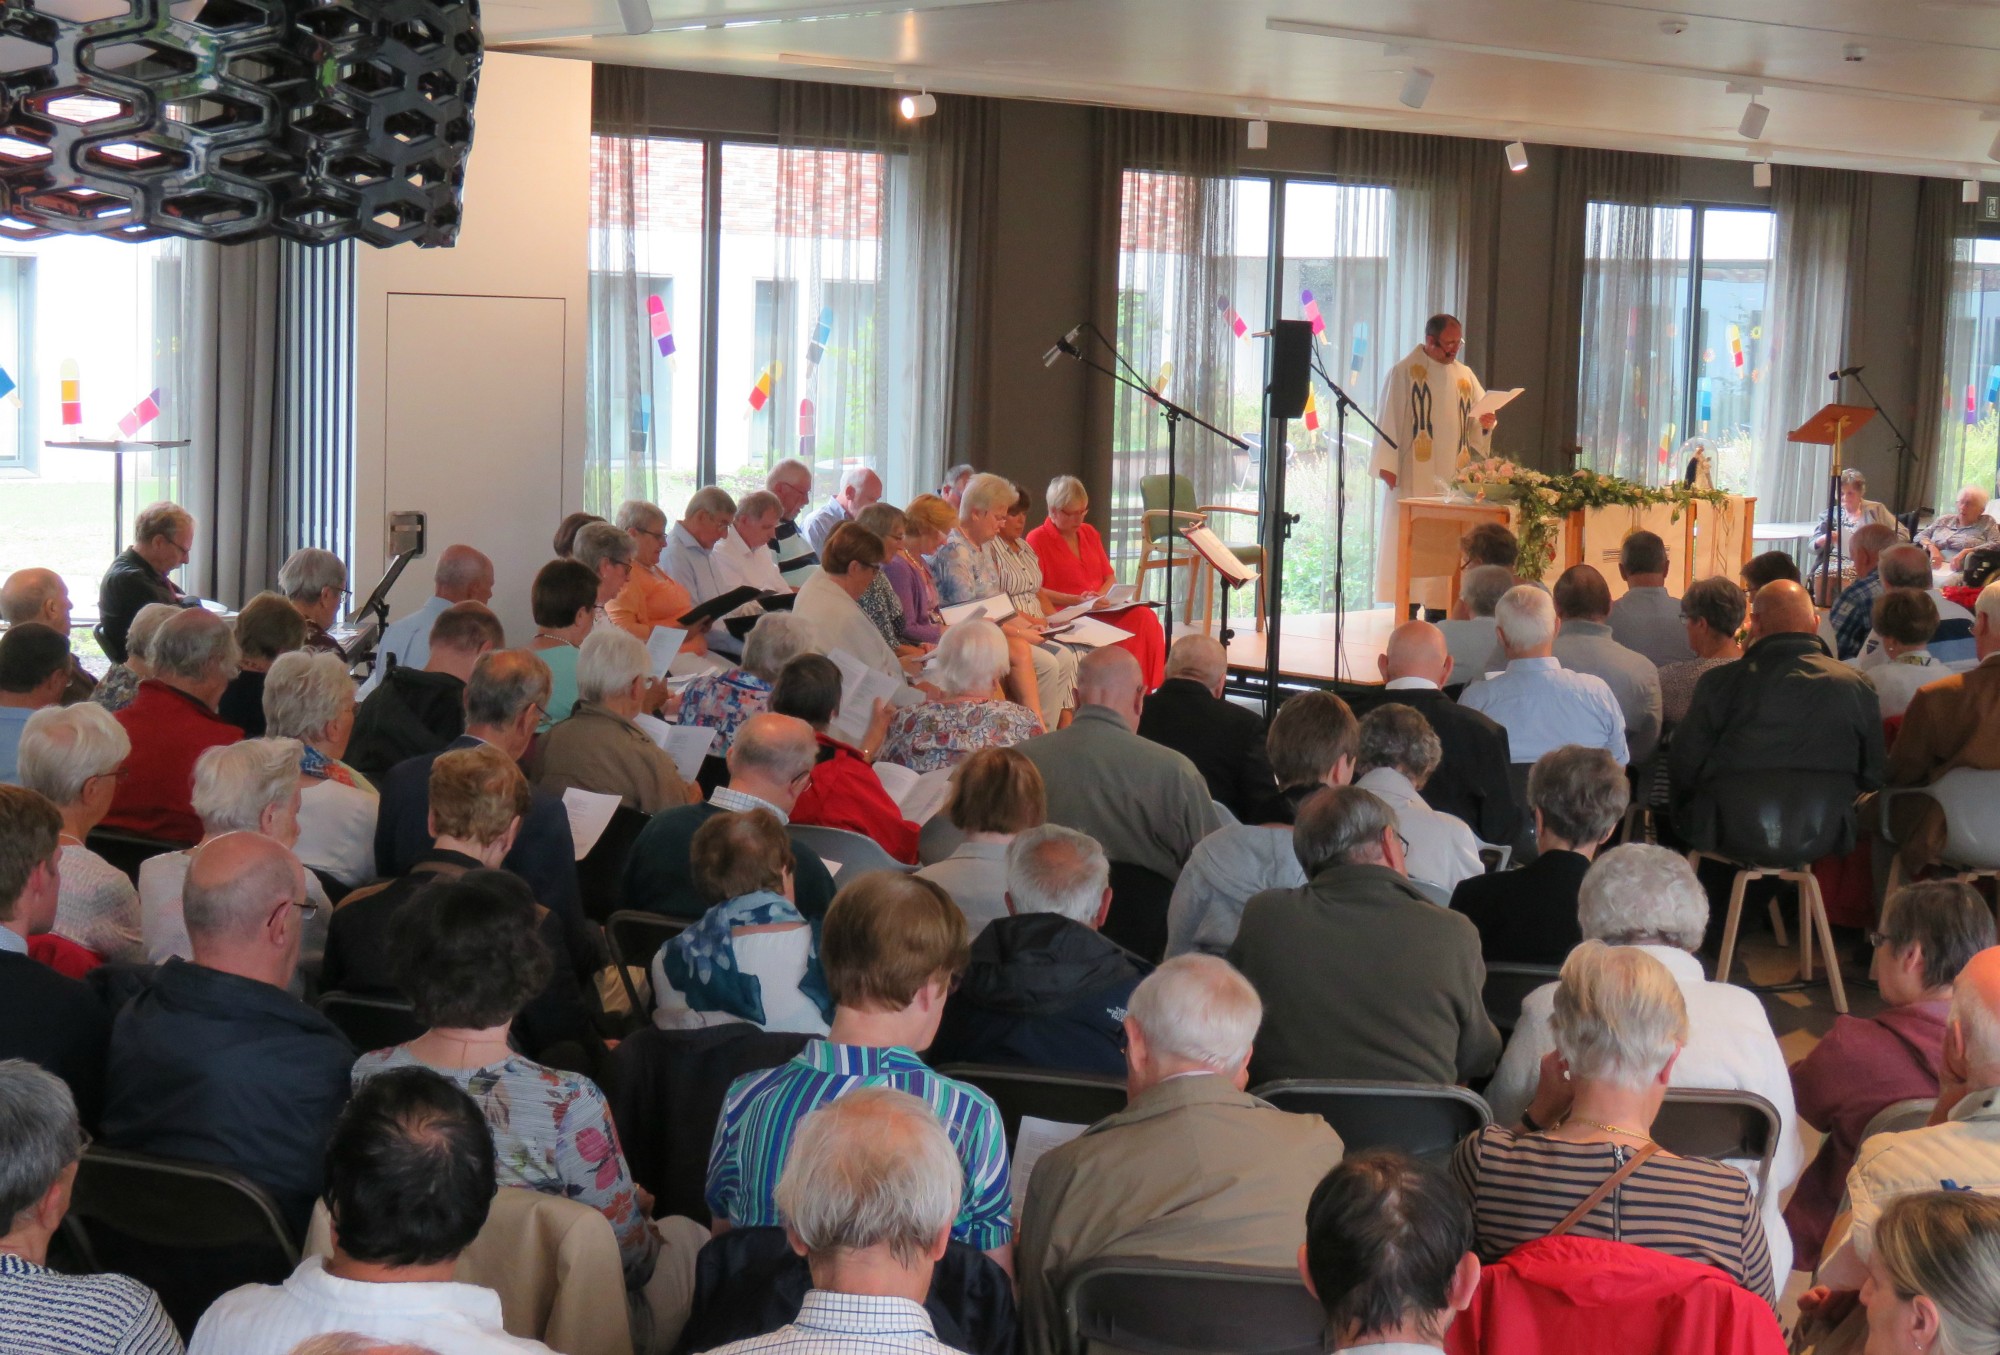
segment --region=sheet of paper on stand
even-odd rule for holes
[[[984,618],[1001,624],[1013,618],[1016,612],[1006,595],[996,595],[990,597],[940,608],[940,613],[947,626],[965,621]]]
[[[1025,1115],[1020,1120],[1010,1167],[1010,1177],[1015,1213],[1019,1214],[1033,1169],[1042,1155],[1077,1138],[1087,1129],[1089,1125],[1052,1121]]]
[[[674,661],[687,634],[686,630],[655,626],[647,641],[648,656],[652,664],[653,676],[657,679],[665,676]]]
[[[652,715],[640,714],[633,717],[633,723],[650,737],[674,762],[683,779],[692,783],[698,775],[703,762],[715,740],[718,731],[711,727],[671,724]]]
[[[828,732],[836,738],[857,748],[861,746],[872,718],[874,701],[891,701],[902,686],[897,681],[871,668],[847,651],[835,649],[826,656],[839,669],[842,680],[842,699],[839,711],[828,726]]]
[[[1078,618],[1061,628],[1051,628],[1048,633],[1051,638],[1059,639],[1066,644],[1081,645],[1094,648],[1117,644],[1131,638],[1131,634],[1094,617],[1085,616]]]
[[[1489,390],[1469,409],[1469,417],[1476,419],[1488,414],[1494,414],[1524,392],[1524,388],[1515,388],[1510,390]]]
[[[1227,544],[1205,525],[1184,530],[1182,534],[1199,555],[1228,580],[1241,584],[1257,579],[1257,573],[1238,558]]]
[[[621,803],[620,797],[571,787],[563,792],[563,800],[570,822],[576,860],[583,860],[602,835]]]
[[[886,791],[896,803],[904,819],[921,825],[934,816],[949,799],[951,791],[951,768],[942,768],[921,774],[898,764],[879,762],[873,766]]]

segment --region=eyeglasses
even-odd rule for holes
[[[1407,857],[1410,850],[1410,843],[1407,837],[1399,830],[1393,830],[1399,842],[1402,854]]]
[[[302,921],[310,922],[319,912],[319,903],[309,898],[301,899],[295,898],[283,901],[275,906],[267,918],[266,924],[267,928],[274,925],[281,913],[288,907],[296,908],[300,911]]]
[[[1871,948],[1880,948],[1892,946],[1896,943],[1889,935],[1879,930],[1870,930],[1867,934],[1867,942]]]
[[[663,542],[668,538],[664,532],[641,527],[635,527],[631,529],[634,533],[652,537]]]

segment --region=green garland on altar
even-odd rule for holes
[[[1674,522],[1693,501],[1725,505],[1730,495],[1718,489],[1696,489],[1677,484],[1656,488],[1581,468],[1572,473],[1554,475],[1518,468],[1502,461],[1469,465],[1461,473],[1455,487],[1476,498],[1513,502],[1518,515],[1519,558],[1517,577],[1538,582],[1552,561],[1560,525],[1572,512],[1593,508],[1618,507],[1643,508],[1672,505]],[[1505,485],[1503,493],[1492,492]]]

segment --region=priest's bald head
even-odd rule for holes
[[[1425,330],[1424,352],[1433,360],[1442,363],[1455,361],[1463,342],[1463,329],[1459,319],[1447,313],[1434,314],[1426,323]]]

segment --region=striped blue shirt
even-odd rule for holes
[[[12,1355],[182,1355],[182,1343],[153,1291],[127,1276],[112,1274],[66,1276],[13,1254],[0,1254],[0,1348]]]
[[[1008,1154],[1001,1117],[990,1098],[976,1089],[936,1074],[907,1048],[845,1045],[815,1039],[795,1058],[776,1069],[747,1074],[737,1079],[725,1099],[709,1163],[706,1199],[712,1213],[740,1227],[780,1225],[773,1195],[798,1123],[808,1112],[861,1086],[884,1086],[910,1093],[929,1104],[938,1115],[956,1149],[966,1177],[961,1208],[951,1236],[984,1251],[1008,1244],[1013,1234]]]

